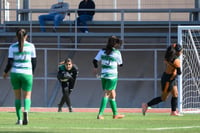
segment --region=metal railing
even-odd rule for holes
[[[170,43],[171,36],[172,32],[171,30],[173,25],[186,24],[199,24],[199,21],[192,21],[190,17],[195,12],[199,12],[199,9],[140,9],[142,10],[126,9],[96,9],[96,14],[107,13],[116,13],[120,14],[119,20],[116,21],[112,20],[106,20],[104,21],[110,23],[115,22],[119,22],[119,27],[120,31],[118,32],[121,38],[126,41],[126,28],[133,28],[142,28],[137,26],[143,23],[144,29],[145,31],[145,26],[149,26],[153,24],[149,29],[157,28],[161,25],[167,26],[167,31],[168,43]],[[71,33],[65,33],[67,32],[57,34],[53,33],[47,33],[50,35],[58,36],[58,47],[60,44],[60,36],[68,36],[71,34],[75,39],[75,48],[68,49],[64,48],[37,48],[37,53],[43,53],[38,55],[38,58],[43,60],[38,62],[43,62],[42,67],[40,63],[40,69],[34,76],[34,81],[41,81],[44,86],[40,86],[40,90],[43,95],[44,99],[44,106],[48,106],[49,100],[48,96],[49,90],[49,82],[57,80],[55,76],[56,71],[56,67],[58,63],[61,59],[65,58],[67,56],[61,57],[60,55],[55,57],[55,53],[53,55],[49,53],[53,51],[57,51],[58,53],[62,51],[68,52],[73,51],[80,53],[85,51],[90,53],[91,52],[97,52],[98,49],[94,48],[92,49],[84,48],[86,49],[77,48],[78,42],[78,36],[88,36],[92,34],[96,38],[98,34],[91,33],[91,34],[82,34],[84,33],[78,34],[77,27],[76,23],[71,27],[75,30]],[[153,54],[153,57],[149,56],[151,59],[153,67],[153,75],[145,77],[131,77],[128,71],[123,74],[126,76],[119,77],[119,81],[134,81],[153,82],[153,86],[149,86],[154,88],[154,96],[157,96],[158,84],[159,79],[160,81],[159,75],[159,71],[161,66],[158,65],[159,59],[158,51],[163,53],[164,49],[144,49],[146,48],[140,49],[128,49],[122,48],[121,50],[125,55],[127,51],[128,52],[134,52],[132,53],[141,52],[145,53],[149,52]],[[16,20],[12,21],[22,23],[25,21],[19,21],[20,12],[24,12],[29,13],[30,19],[26,22],[30,22],[28,26],[30,29],[30,38],[32,38],[36,35],[42,35],[42,33],[33,32],[34,27],[33,24],[34,20],[33,14],[36,14],[38,12],[47,12],[48,10],[35,9],[23,10],[15,10],[17,15]],[[160,20],[155,20],[147,19],[143,20],[143,18],[139,21],[137,20],[137,16],[139,13],[145,15],[146,14],[153,13],[157,14],[166,13],[167,17]],[[80,70],[80,74],[77,80],[80,81],[90,82],[99,79],[97,79],[90,74],[86,75],[82,75]],[[184,17],[179,20],[178,18],[174,18],[174,14],[185,13]],[[136,14],[135,20],[126,20],[127,14],[131,15]],[[72,14],[74,14],[75,18],[77,17],[76,12],[78,11],[75,9],[71,9]],[[134,32],[130,32],[131,36],[139,36],[141,35]],[[10,34],[4,31],[2,35],[6,33],[5,37],[6,36],[11,35],[15,36],[14,32]],[[84,66],[78,66],[81,68],[87,68],[89,64],[84,64]],[[2,48],[1,46],[0,50],[6,50],[9,48]],[[55,65],[54,68],[50,69],[50,65]],[[50,73],[54,73],[54,75],[50,77]],[[127,24],[127,22],[131,22],[132,25]],[[111,34],[114,32],[110,31],[107,33]],[[74,60],[74,62],[78,62],[81,60]],[[52,60],[53,56],[57,59]],[[38,88],[37,84],[34,89]],[[7,64],[5,60],[3,64]],[[71,18],[70,21],[74,21]],[[132,65],[127,67],[133,67]],[[1,76],[0,80],[3,80]],[[101,35],[106,35],[104,33]],[[131,60],[127,58],[126,60]],[[152,33],[151,31],[148,33]],[[90,57],[91,59],[94,57]]]
[[[63,33],[54,34],[50,33],[44,34],[38,32],[40,31],[34,31],[34,28],[39,28],[38,15],[40,14],[46,13],[50,10],[48,9],[11,9],[7,10],[2,8],[1,11],[12,11],[16,12],[16,16],[11,18],[15,20],[11,22],[22,25],[20,26],[25,26],[29,29],[30,35],[30,41],[32,41],[32,38],[37,35],[40,36],[50,36],[54,35],[58,37],[57,43],[61,43],[59,39],[63,36],[65,37],[70,36],[68,37],[73,37],[75,48],[77,48],[79,41],[79,37],[87,37],[89,36],[98,37],[114,35],[119,36],[126,43],[126,38],[142,36],[147,37],[156,37],[159,35],[165,37],[167,41],[164,43],[171,44],[171,37],[176,37],[176,33],[172,33],[172,29],[177,27],[177,25],[195,25],[200,24],[200,21],[193,20],[193,16],[199,14],[196,14],[200,9],[193,8],[191,9],[94,9],[96,13],[92,22],[89,23],[88,27],[92,29],[93,28],[97,30],[110,30],[106,32],[102,31],[96,31],[88,34],[84,34],[79,32],[76,20],[77,16],[77,12],[81,9],[70,9],[71,14],[70,16],[61,27],[63,29],[69,28],[70,30]],[[10,21],[4,21],[3,25],[4,29],[9,28],[9,26],[5,27],[5,24],[9,24]],[[156,29],[161,29],[163,28],[167,29],[163,33],[158,30],[156,33]],[[96,20],[95,17],[100,15],[103,16],[101,20]],[[143,28],[143,32],[137,32],[137,29],[140,29]],[[113,14],[115,18],[117,13],[117,19],[113,19]],[[21,18],[28,18],[25,20],[21,20]],[[195,16],[196,19],[199,16]],[[16,26],[12,27],[15,28]]]

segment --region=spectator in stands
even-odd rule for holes
[[[58,112],[62,112],[62,107],[66,101],[66,103],[69,109],[69,112],[73,112],[71,102],[70,97],[69,97],[74,87],[74,86],[78,72],[78,69],[76,65],[74,64],[73,63],[71,59],[70,58],[66,58],[68,59],[65,59],[65,61],[61,62],[59,66],[59,69],[57,77],[60,83],[61,83],[63,96],[62,97],[60,103],[58,105]]]
[[[116,89],[118,77],[117,67],[123,65],[122,58],[120,51],[118,49],[121,45],[122,41],[116,37],[114,36],[113,36],[108,39],[108,44],[107,42],[106,48],[102,49],[98,52],[96,56],[93,60],[94,69],[94,73],[98,78],[98,63],[100,60],[101,64],[101,79],[102,87],[104,92],[104,96],[102,98],[100,107],[97,119],[104,119],[103,114],[104,110],[106,107],[108,101],[110,102],[110,106],[112,110],[113,114],[113,119],[120,119],[124,117],[124,115],[120,114],[118,114],[117,108],[117,104],[115,99],[116,95]]]
[[[149,106],[152,106],[164,101],[167,99],[170,93],[172,94],[171,103],[171,116],[177,116],[179,115],[176,111],[177,106],[178,92],[176,80],[177,75],[180,75],[181,73],[181,68],[180,70],[181,65],[179,57],[182,53],[182,46],[179,44],[173,44],[167,48],[165,55],[165,59],[164,62],[166,66],[165,72],[163,74],[161,80],[162,92],[161,96],[157,97],[153,99],[147,103],[143,103],[142,106],[142,112],[144,116]]]
[[[41,15],[39,16],[39,20],[41,31],[43,32],[47,31],[45,29],[45,21],[54,21],[54,24],[53,31],[56,32],[56,29],[59,25],[62,20],[63,22],[64,17],[65,19],[66,14],[69,15],[71,14],[68,12],[67,11],[69,8],[69,4],[64,2],[62,1],[64,0],[58,0],[58,3],[52,5],[50,10],[49,14]],[[64,11],[65,9],[66,11]]]
[[[28,123],[28,112],[30,111],[31,103],[31,96],[33,80],[33,75],[36,65],[36,53],[34,44],[31,43],[26,41],[28,35],[24,29],[20,29],[16,31],[16,35],[18,40],[18,42],[12,44],[9,48],[8,58],[8,62],[5,69],[3,74],[3,78],[6,79],[8,76],[8,72],[11,71],[10,73],[11,83],[14,91],[15,99],[15,104],[16,114],[18,119],[16,124],[19,125],[27,125]],[[22,119],[22,114],[21,105],[22,93],[23,95],[24,110],[23,115],[23,122]]]
[[[92,21],[93,19],[93,17],[95,13],[95,11],[89,10],[83,10],[85,11],[81,10],[83,11],[78,11],[77,26],[80,26],[80,31],[84,33],[88,33],[87,22],[88,21]],[[93,0],[82,0],[79,5],[79,9],[95,9],[95,2],[94,4]]]

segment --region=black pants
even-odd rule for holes
[[[62,88],[62,93],[63,95],[60,101],[59,106],[60,107],[61,107],[65,104],[63,103],[66,103],[68,107],[71,107],[71,101],[69,95],[70,97],[69,84],[68,82],[61,82]]]

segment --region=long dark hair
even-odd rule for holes
[[[16,35],[18,40],[18,44],[19,52],[23,52],[24,40],[24,39],[27,34],[26,30],[24,29],[19,29],[16,31]]]
[[[177,57],[177,55],[178,57],[177,52],[180,52],[182,50],[182,46],[179,44],[173,43],[175,44],[170,45],[167,49],[166,53],[165,54],[165,60],[169,62],[173,62]]]
[[[121,45],[122,43],[122,41],[115,36],[112,36],[108,38],[108,40],[105,50],[106,55],[110,55],[111,51],[112,53],[113,48],[113,46],[114,48],[116,44]]]

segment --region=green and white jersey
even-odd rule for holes
[[[13,44],[9,47],[9,53],[8,58],[13,58],[14,62],[13,61],[13,65],[11,69],[11,72],[16,73],[20,73],[25,74],[32,75],[32,67],[31,58],[36,58],[36,53],[34,44],[33,44],[29,42],[25,41],[24,43],[23,52],[20,53],[18,49],[18,42],[17,42]]]
[[[122,61],[122,57],[120,51],[116,49],[113,49],[113,50],[110,55],[106,55],[105,50],[103,49],[101,49],[98,53],[95,58],[95,60],[100,61],[101,61],[101,78],[112,79],[114,79],[118,77],[118,65],[122,64],[123,63]]]

